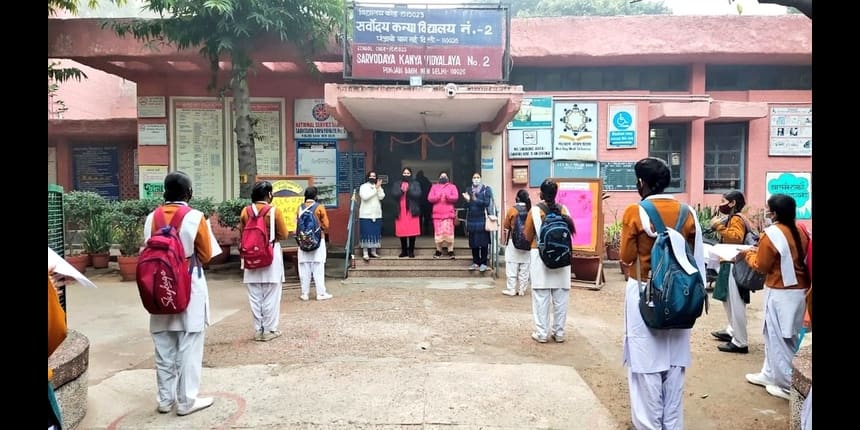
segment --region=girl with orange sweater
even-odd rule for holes
[[[795,222],[796,212],[796,201],[790,196],[783,194],[774,194],[767,201],[768,212],[766,216],[773,222],[761,235],[758,248],[740,252],[736,260],[743,258],[754,269],[765,274],[764,321],[763,329],[765,350],[765,357],[761,372],[745,375],[748,382],[765,387],[768,393],[777,397],[788,399],[791,380],[791,366],[806,307],[805,295],[810,283],[807,269],[804,263],[804,253],[809,239],[806,234],[800,232]]]

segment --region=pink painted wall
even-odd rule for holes
[[[51,114],[51,98],[48,99],[49,110],[48,118],[79,119],[136,118],[136,83],[70,60],[49,60],[49,65],[52,61],[61,63],[60,68],[78,68],[88,76],[80,81],[72,80],[59,84],[59,88],[55,95],[54,100],[63,100],[68,110],[59,117]]]

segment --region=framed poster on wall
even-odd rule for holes
[[[766,199],[775,194],[785,194],[790,196],[795,199],[796,205],[796,219],[812,219],[812,201],[811,197],[812,189],[812,172],[766,172]]]
[[[272,184],[273,190],[273,199],[271,203],[278,208],[279,213],[283,214],[287,226],[287,230],[291,232],[296,232],[298,211],[301,204],[305,201],[304,196],[304,192],[307,187],[314,184],[313,177],[307,176],[286,176],[278,175],[276,176],[257,176],[257,181],[268,181]]]
[[[597,154],[598,119],[597,110],[598,106],[596,102],[574,102],[556,101],[554,105],[553,137],[553,160],[576,160],[597,161]]]
[[[769,156],[812,156],[812,108],[810,104],[805,106],[771,106],[770,121],[770,133]]]
[[[284,157],[286,133],[284,125],[284,98],[251,98],[250,108],[251,118],[257,122],[253,132],[256,134],[255,147],[258,175],[280,175],[284,173]],[[232,187],[235,196],[239,196],[240,182],[238,155],[238,149],[235,131],[230,131],[230,161],[233,166]],[[235,130],[235,101],[229,97],[228,102],[228,122],[231,130]]]
[[[226,147],[225,130],[225,115],[223,102],[213,97],[183,97],[170,99],[171,107],[170,114],[171,136],[169,140],[171,156],[171,165],[173,170],[180,170],[191,176],[195,197],[210,197],[217,201],[229,198],[227,184],[228,184],[231,164],[227,159],[229,152]]]
[[[599,256],[603,255],[603,236],[602,181],[598,178],[553,178],[559,185],[556,201],[565,205],[570,212],[576,230],[573,241],[574,251],[578,254],[583,254]]]
[[[327,207],[337,207],[337,179],[338,173],[337,166],[337,141],[297,141],[297,174],[304,176],[311,176],[314,180],[314,184],[318,189],[317,201],[321,202]]]

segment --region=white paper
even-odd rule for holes
[[[97,288],[98,287],[76,269],[72,266],[49,247],[48,248],[48,266],[49,268],[53,267],[53,272],[72,277],[78,282],[85,286],[93,288]]]
[[[718,259],[724,261],[732,261],[740,251],[752,248],[752,246],[739,244],[717,244],[705,249],[710,253],[710,259]]]

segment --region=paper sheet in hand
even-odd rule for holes
[[[54,267],[53,272],[74,278],[78,282],[85,286],[93,288],[98,288],[92,282],[49,247],[48,248],[48,267]]]
[[[741,250],[746,250],[752,248],[752,246],[739,244],[715,244],[717,245],[712,245],[709,249],[711,255],[715,256],[721,260],[726,261],[732,261],[737,255]]]

